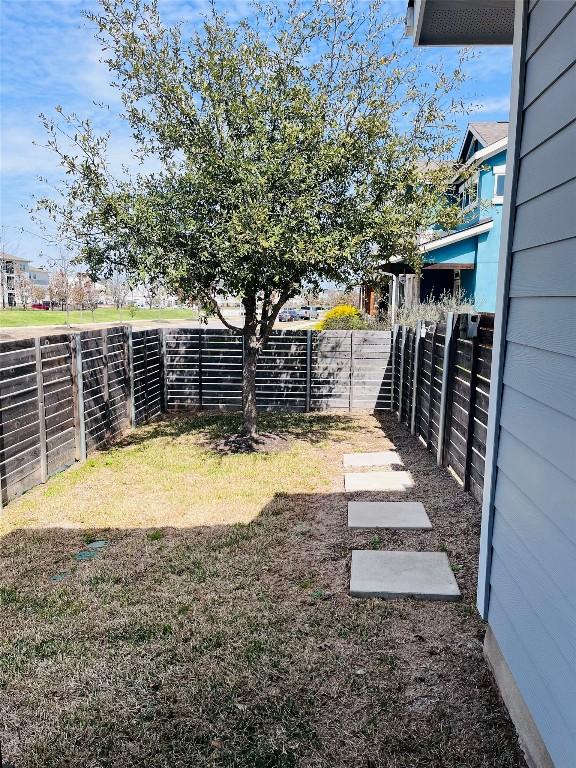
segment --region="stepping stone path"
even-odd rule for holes
[[[350,594],[354,597],[378,597],[388,599],[412,597],[428,600],[454,601],[460,599],[460,592],[446,554],[441,552],[362,551],[352,551],[352,558],[350,582]]]
[[[377,597],[388,599],[412,597],[427,600],[454,601],[460,599],[460,592],[446,554],[442,552],[355,550],[352,554],[350,581],[350,595],[354,597]],[[420,502],[396,502],[377,501],[373,502],[348,502],[348,528],[385,528],[430,530],[432,526],[424,507]],[[408,490],[415,485],[410,471],[381,471],[357,472],[344,473],[345,492],[372,491],[394,492]],[[345,467],[371,467],[404,464],[395,451],[344,454],[343,463]]]
[[[346,473],[344,477],[346,492],[367,491],[404,491],[414,486],[413,478],[409,472],[405,471],[375,471],[371,472]]]
[[[360,528],[393,528],[402,530],[419,529],[431,530],[432,526],[422,502],[348,502],[348,527],[353,529]]]
[[[375,466],[398,465],[404,465],[398,453],[394,451],[384,451],[382,452],[356,453],[350,454],[345,454],[343,458],[343,463],[345,467],[364,467]]]

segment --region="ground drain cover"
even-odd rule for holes
[[[362,551],[357,550],[352,553],[350,584],[350,594],[354,597],[379,597],[388,599],[412,597],[428,600],[454,601],[460,599],[460,592],[446,554],[441,552]]]
[[[98,554],[97,550],[83,550],[79,552],[73,557],[78,561],[85,561],[93,559]]]

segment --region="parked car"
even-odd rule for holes
[[[31,305],[31,309],[36,310],[48,310],[51,308],[45,303],[34,303]]]
[[[318,312],[316,307],[310,306],[304,306],[299,309],[300,319],[318,319]]]
[[[300,315],[299,310],[293,309],[284,309],[279,312],[278,319],[281,322],[289,322],[296,321],[300,319]]]

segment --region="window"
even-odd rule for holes
[[[453,296],[458,299],[460,297],[461,289],[461,274],[460,270],[454,270]]]
[[[458,193],[460,206],[464,211],[470,210],[476,206],[478,198],[478,176],[475,176],[467,181],[459,187]]]
[[[496,166],[493,168],[494,180],[493,198],[492,201],[495,204],[502,204],[503,202],[505,182],[505,166]]]

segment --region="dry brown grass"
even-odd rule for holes
[[[160,768],[519,768],[523,764],[511,726],[496,694],[481,655],[482,626],[473,608],[479,509],[394,422],[385,421],[386,437],[375,418],[326,415],[269,417],[264,428],[291,436],[288,452],[258,456],[218,456],[205,446],[237,428],[237,417],[196,416],[141,428],[115,448],[66,473],[7,507],[0,547],[1,589],[0,686],[4,752],[18,768],[138,768],[149,765]],[[435,527],[431,533],[350,533],[346,530],[341,457],[348,450],[388,448],[394,443],[417,482],[412,497],[424,499]],[[349,552],[355,546],[447,548],[465,598],[462,605],[351,600],[347,594]],[[76,564],[72,555],[95,536],[110,543],[94,560]],[[62,583],[51,582],[52,574],[69,571]]]

